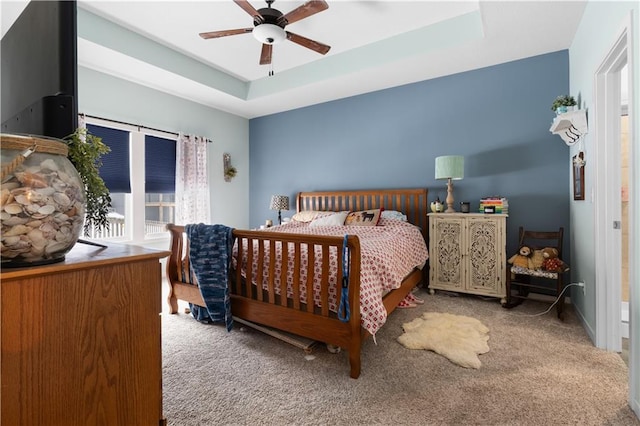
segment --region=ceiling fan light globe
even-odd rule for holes
[[[275,44],[280,42],[286,39],[286,33],[284,29],[276,25],[272,24],[265,23],[255,26],[252,32],[253,36],[259,41],[264,44]]]

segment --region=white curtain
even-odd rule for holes
[[[81,129],[86,129],[86,125],[85,116],[84,114],[79,114],[78,117],[78,128]]]
[[[179,133],[176,148],[176,223],[183,225],[191,223],[210,223],[210,205],[207,166],[207,145],[209,141],[203,137]]]

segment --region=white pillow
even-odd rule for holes
[[[383,210],[381,214],[381,217],[387,219],[395,219],[405,221],[407,221],[407,216],[401,212],[393,210]]]
[[[345,220],[350,211],[344,211],[342,212],[338,212],[324,217],[320,217],[313,220],[309,225],[310,227],[327,226],[340,226],[344,225]]]
[[[321,211],[309,210],[298,212],[290,219],[298,222],[310,222],[314,219],[332,214],[334,212]]]

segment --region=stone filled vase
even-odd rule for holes
[[[0,220],[1,224],[1,267],[20,267],[42,265],[61,261],[77,241],[82,231],[85,213],[85,196],[84,187],[80,175],[67,157],[68,151],[67,144],[60,140],[41,137],[0,134],[2,167],[1,174]]]

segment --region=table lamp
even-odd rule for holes
[[[444,156],[436,157],[435,162],[435,179],[448,179],[447,190],[448,191],[446,200],[447,206],[445,213],[454,213],[455,211],[453,205],[454,201],[453,192],[453,185],[452,180],[461,180],[464,176],[464,156],[447,155],[449,156]]]
[[[281,210],[289,210],[289,197],[282,195],[272,195],[270,205],[270,210],[278,210],[278,221],[280,225],[282,223],[281,214]]]

